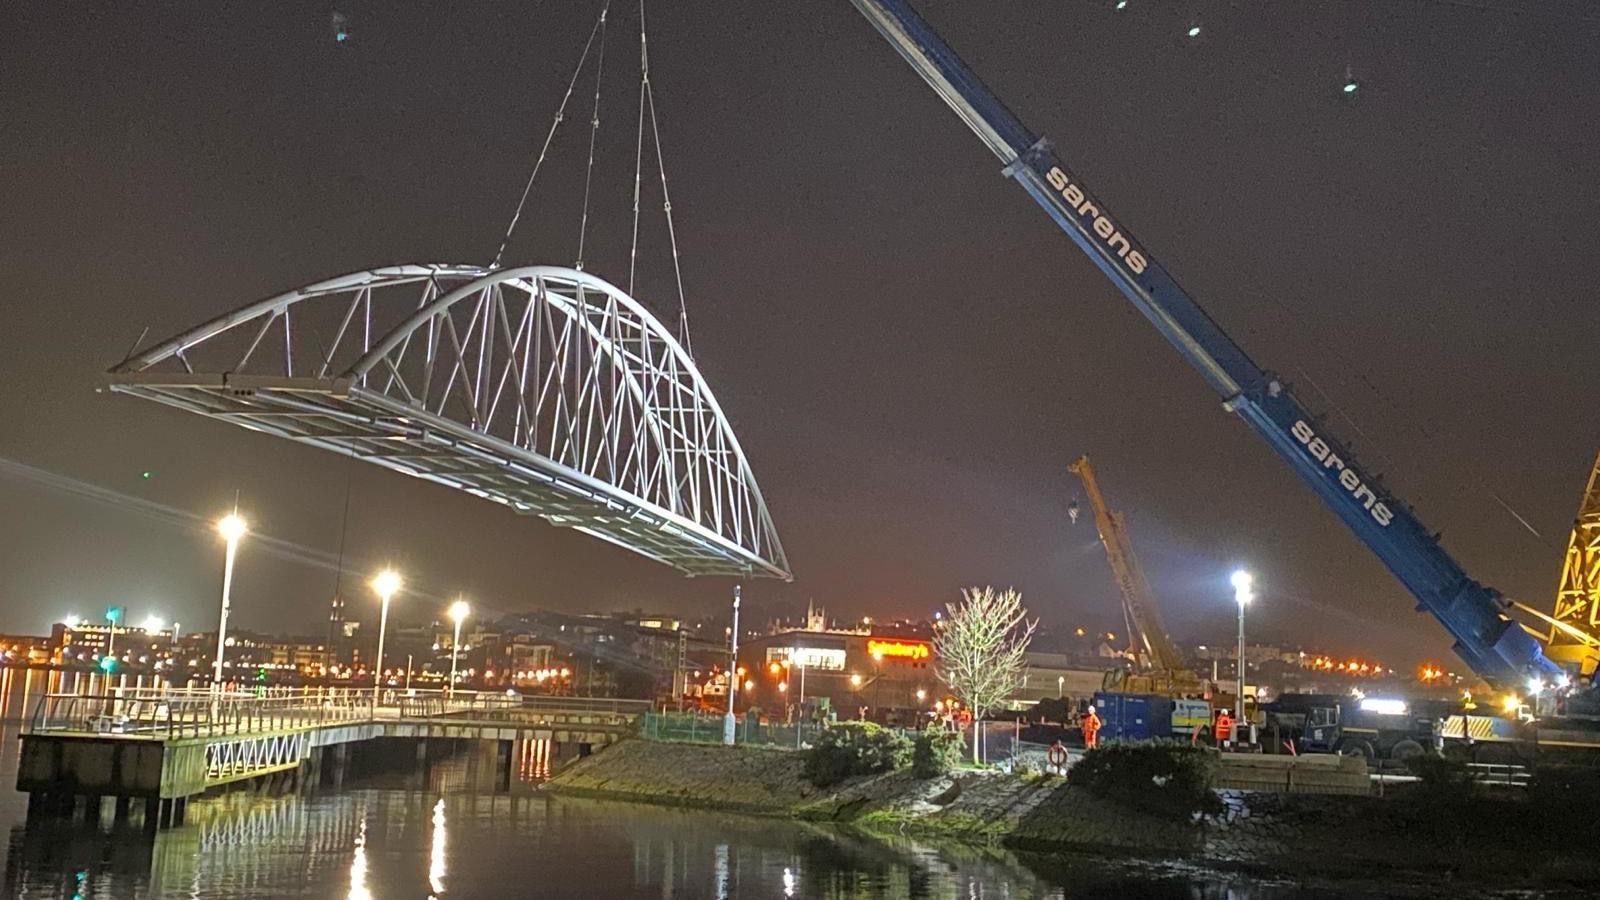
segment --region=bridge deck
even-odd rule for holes
[[[600,698],[523,697],[500,694],[342,690],[324,689],[257,695],[143,689],[92,695],[50,695],[42,698],[24,735],[17,788],[34,793],[181,799],[223,784],[297,769],[318,749],[384,737],[502,740],[537,738],[607,744],[631,730],[637,717],[649,708],[649,702]]]

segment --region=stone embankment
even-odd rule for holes
[[[1188,858],[1279,877],[1381,877],[1431,886],[1600,888],[1600,878],[1578,844],[1560,842],[1562,824],[1524,800],[1419,795],[1415,798],[1281,794],[1222,789],[1223,812],[1192,821],[1145,812],[1067,785],[1064,778],[964,771],[923,781],[907,770],[853,779],[829,788],[817,788],[802,778],[803,754],[794,751],[628,740],[570,765],[546,784],[552,792],[834,822],[875,831],[993,843],[1036,852],[1073,851]]]

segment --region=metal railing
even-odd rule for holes
[[[78,733],[99,735],[136,736],[168,739],[266,733],[372,719],[372,692],[343,689],[309,689],[289,691],[264,691],[260,694],[214,693],[205,690],[140,688],[120,689],[94,694],[47,694],[39,699],[28,727],[31,733]]]
[[[1533,772],[1529,767],[1517,764],[1493,763],[1470,763],[1465,766],[1469,776],[1474,783],[1526,788],[1533,779]]]
[[[608,698],[530,697],[497,692],[385,689],[313,688],[263,688],[255,692],[212,692],[207,689],[167,688],[127,688],[87,694],[48,694],[40,697],[27,728],[32,733],[61,733],[170,739],[272,733],[348,723],[445,718],[517,721],[532,716],[607,716],[632,720],[650,710],[650,701]]]
[[[451,692],[431,691],[397,692],[390,704],[397,707],[400,718],[432,718],[442,716],[458,716],[463,713],[484,713],[521,708],[522,699],[514,695],[461,691]]]

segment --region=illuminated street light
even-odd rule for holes
[[[732,617],[729,632],[730,643],[729,648],[729,666],[736,670],[738,676],[742,677],[745,673],[744,667],[737,665],[739,617],[742,594],[741,586],[735,584],[732,606]],[[731,746],[735,743],[736,731],[736,720],[734,711],[737,688],[737,679],[731,676],[728,680],[727,703],[723,724],[723,745]]]
[[[451,670],[448,691],[448,696],[453,698],[456,682],[458,657],[461,629],[463,623],[470,613],[470,606],[464,599],[459,598],[449,606],[448,614],[454,624],[454,633],[451,650]]]
[[[219,621],[217,652],[215,657],[212,687],[213,691],[220,691],[223,684],[224,658],[226,643],[226,631],[231,599],[231,586],[237,549],[240,541],[249,529],[246,521],[235,511],[223,517],[215,527],[226,543],[224,573]]]
[[[381,599],[380,626],[374,669],[374,692],[372,705],[375,710],[381,686],[383,667],[383,657],[387,620],[390,602],[395,593],[399,591],[403,584],[403,578],[394,570],[386,568],[372,579],[371,586]]]
[[[850,677],[850,682],[853,688],[859,688],[862,683],[862,677],[858,674],[852,674]]]
[[[141,627],[148,633],[154,634],[162,630],[165,626],[164,620],[155,615],[149,615],[142,623]]]
[[[1231,578],[1238,610],[1237,704],[1235,734],[1246,722],[1244,706],[1245,688],[1245,609],[1254,598],[1253,591],[1253,576],[1243,569],[1234,572]]]

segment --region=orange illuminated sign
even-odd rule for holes
[[[890,657],[917,660],[925,660],[931,657],[931,648],[927,642],[919,641],[885,640],[868,639],[866,646],[869,654],[875,657]]]

